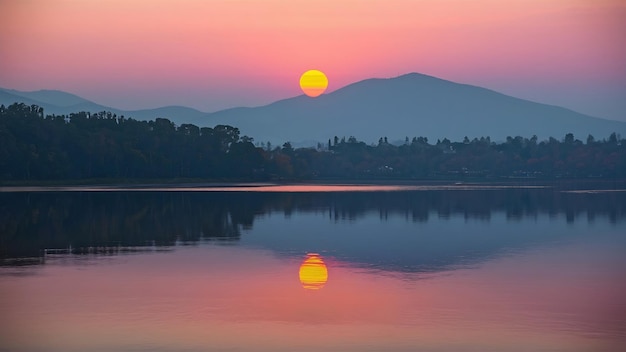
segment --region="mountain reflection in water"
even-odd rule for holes
[[[324,192],[314,191],[207,191],[146,191],[0,192],[0,312],[0,351],[103,351],[134,350],[167,351],[245,350],[264,351],[511,351],[621,351],[625,348],[626,242],[626,192],[568,192],[552,188],[461,188]]]
[[[504,189],[487,190],[432,190],[392,192],[306,192],[302,193],[258,192],[34,192],[0,193],[0,257],[6,263],[9,258],[40,258],[46,250],[63,250],[75,253],[95,253],[110,254],[122,251],[137,251],[139,247],[172,246],[178,243],[189,244],[201,241],[233,242],[241,240],[242,232],[253,228],[255,220],[278,214],[288,217],[294,214],[324,214],[330,222],[356,221],[376,213],[382,222],[391,217],[403,217],[406,222],[427,223],[433,217],[440,219],[459,217],[466,220],[490,221],[493,216],[502,216],[509,222],[546,216],[551,218],[564,217],[567,224],[576,221],[593,222],[596,217],[606,217],[611,224],[622,220],[626,214],[626,194],[622,192],[588,193],[568,193],[550,189]]]

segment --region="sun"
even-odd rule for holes
[[[316,290],[322,288],[326,283],[328,279],[328,272],[325,264],[319,254],[313,253],[309,253],[304,261],[301,265],[299,271],[299,277],[302,284],[305,289],[309,289]]]
[[[317,97],[321,95],[326,89],[328,85],[328,80],[325,74],[318,70],[309,70],[304,72],[300,78],[300,86],[302,90],[307,96],[312,97]]]

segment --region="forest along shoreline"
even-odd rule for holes
[[[192,184],[268,183],[405,183],[422,182],[560,183],[564,180],[591,180],[614,188],[622,187],[626,178],[626,140],[615,133],[597,140],[594,136],[575,136],[568,132],[561,140],[554,137],[541,141],[536,137],[509,136],[503,142],[494,142],[488,136],[453,142],[445,138],[432,142],[425,137],[404,137],[404,143],[389,143],[387,137],[381,137],[378,142],[368,144],[353,137],[329,136],[328,141],[311,148],[294,148],[288,140],[278,147],[268,142],[259,142],[248,136],[241,136],[238,128],[220,124],[212,128],[185,124],[177,126],[168,119],[158,118],[153,121],[140,121],[105,112],[94,114],[83,112],[66,115],[45,115],[43,109],[35,105],[15,104],[0,107],[0,186],[39,185]]]

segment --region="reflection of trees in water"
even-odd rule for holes
[[[319,210],[328,211],[330,217],[336,221],[355,220],[369,212],[376,211],[382,220],[392,216],[402,216],[412,222],[424,222],[434,215],[440,218],[462,215],[467,219],[489,220],[493,212],[504,212],[509,220],[520,220],[525,217],[535,217],[542,213],[552,215],[565,214],[567,221],[571,222],[583,215],[589,220],[599,216],[607,216],[612,223],[626,215],[626,193],[617,192],[597,193],[565,193],[552,189],[505,189],[486,191],[427,191],[371,193],[328,193],[286,194],[271,210],[282,211],[287,215],[299,211],[307,212]]]
[[[88,251],[88,247],[141,246],[150,245],[163,246],[174,245],[177,241],[191,242],[203,239],[224,240],[237,240],[240,236],[240,227],[251,227],[257,204],[224,194],[213,194],[206,198],[202,194],[117,192],[104,193],[18,193],[1,195],[0,232],[0,247],[3,256],[37,255],[43,248],[66,248],[70,246],[77,252]]]
[[[74,248],[75,253],[96,247],[170,246],[178,241],[191,242],[202,240],[238,240],[242,229],[251,229],[256,215],[279,211],[287,216],[295,212],[325,212],[335,221],[354,220],[377,212],[382,220],[392,216],[404,217],[407,221],[424,222],[434,215],[443,218],[460,215],[488,221],[493,211],[505,212],[508,219],[516,220],[544,213],[552,215],[563,214],[569,223],[581,218],[591,221],[597,216],[607,216],[612,223],[626,215],[626,194],[617,192],[589,194],[562,193],[551,189],[508,189],[488,191],[452,191],[329,193],[234,193],[142,192],[8,193],[0,194],[0,256],[5,257],[39,256],[44,248]]]

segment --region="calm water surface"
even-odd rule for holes
[[[159,189],[5,189],[0,194],[0,351],[552,351],[626,351],[626,192],[569,190],[547,187],[514,188],[458,185],[428,187],[302,186],[279,187],[264,185],[259,187]]]

